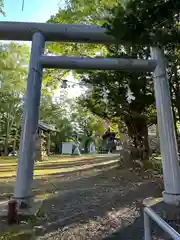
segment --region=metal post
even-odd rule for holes
[[[159,134],[160,138],[160,143],[162,158],[163,173],[164,179],[164,184],[165,190],[163,193],[164,202],[172,204],[178,204],[180,201],[180,169],[179,165],[178,156],[177,144],[174,125],[169,87],[166,70],[166,65],[163,50],[158,47],[151,47],[151,53],[152,59],[157,60],[157,66],[154,73],[154,84],[156,103],[158,123]]]
[[[16,183],[14,197],[16,199],[20,202],[26,203],[31,196],[31,188],[33,176],[34,162],[34,157],[33,159],[35,145],[35,141],[38,122],[38,117],[40,101],[41,90],[42,72],[42,67],[39,61],[39,59],[44,50],[45,41],[43,36],[41,32],[37,32],[33,34],[32,42],[31,55],[29,69],[26,97],[25,101],[24,116],[22,128],[20,146],[18,163],[17,172]]]
[[[150,219],[147,213],[144,211],[144,240],[152,240],[151,234]]]
[[[151,240],[152,238],[150,224],[150,219],[152,220],[164,231],[173,239],[178,240],[176,239],[180,239],[180,234],[174,229],[165,221],[152,209],[148,207],[145,207],[144,210],[144,239],[147,240]]]

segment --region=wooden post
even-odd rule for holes
[[[13,224],[17,223],[18,219],[17,210],[17,202],[16,200],[12,200],[8,202],[8,224],[11,225],[9,224]]]

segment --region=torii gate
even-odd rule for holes
[[[174,204],[180,201],[180,169],[178,159],[177,143],[175,134],[171,103],[170,93],[169,89],[163,50],[156,46],[151,47],[151,54],[152,60],[126,59],[114,58],[80,58],[56,56],[43,56],[46,41],[57,42],[74,42],[104,44],[112,44],[118,42],[111,36],[106,34],[106,29],[97,26],[81,25],[72,25],[58,24],[40,23],[0,22],[0,40],[9,40],[32,41],[31,56],[30,61],[26,96],[24,112],[24,118],[22,128],[18,164],[15,190],[13,198],[20,202],[27,203],[31,196],[31,187],[33,178],[34,162],[33,155],[36,131],[38,123],[38,117],[41,91],[42,73],[43,68],[90,69],[129,71],[151,72],[154,71],[154,84],[156,103],[160,141],[161,148],[165,190],[163,193],[164,202]]]

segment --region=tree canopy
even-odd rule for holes
[[[0,67],[1,71],[0,78],[0,90],[1,102],[0,106],[1,118],[1,126],[0,130],[1,134],[0,139],[0,143],[1,151],[4,151],[6,155],[8,151],[8,145],[12,146],[16,145],[17,137],[18,133],[19,135],[19,130],[21,121],[22,113],[23,101],[25,92],[27,72],[27,68],[29,48],[24,45],[20,45],[12,43],[7,44],[0,44],[0,56],[1,54]],[[11,133],[14,136],[11,139]]]
[[[100,24],[106,27],[109,34],[113,35],[117,39],[119,44],[110,46],[89,48],[89,45],[83,46],[77,43],[71,48],[67,46],[67,50],[65,54],[72,55],[74,50],[79,55],[94,56],[99,51],[103,55],[107,57],[128,57],[150,59],[149,45],[159,44],[165,46],[165,52],[170,62],[168,69],[174,107],[174,115],[177,117],[175,113],[179,106],[177,95],[177,91],[179,94],[179,77],[177,59],[178,54],[179,18],[179,10],[180,6],[179,1],[164,1],[166,0],[152,1],[147,0],[143,1],[138,0],[122,1],[103,1],[99,4],[83,1],[72,0],[67,2],[66,8],[62,10],[60,9],[58,14],[51,18],[50,21],[59,22],[64,19],[68,23]],[[134,139],[135,145],[143,145],[141,137],[146,139],[147,146],[147,127],[156,122],[156,114],[153,90],[152,74],[134,74],[121,73],[114,71],[105,72],[101,71],[94,73],[90,71],[86,74],[82,73],[80,79],[87,84],[92,85],[92,89],[83,97],[80,99],[80,103],[84,106],[88,107],[93,113],[103,118],[116,119],[116,121],[124,121],[130,136]],[[55,44],[55,54],[61,51]],[[106,91],[107,102],[104,102],[104,91]]]
[[[79,71],[73,71],[73,75],[81,83],[85,84],[88,89],[78,100],[74,99],[69,100],[66,95],[66,91],[60,88],[61,84],[60,81],[66,79],[70,70],[51,70],[44,70],[40,114],[40,120],[55,126],[58,133],[53,135],[54,142],[67,141],[78,138],[82,140],[86,148],[90,140],[100,139],[105,130],[104,121],[108,120],[113,124],[117,124],[120,130],[128,133],[136,148],[144,148],[148,153],[148,127],[156,123],[156,114],[152,74],[137,73],[127,73],[115,71],[87,71],[87,73]],[[165,54],[169,62],[168,67],[168,73],[175,120],[176,124],[180,119],[180,102],[179,97],[180,91],[179,56],[179,15],[180,5],[179,1],[167,0],[150,1],[132,0],[125,1],[111,0],[92,1],[82,0],[67,0],[57,13],[52,16],[48,22],[56,23],[77,24],[93,24],[106,27],[108,34],[112,35],[118,40],[118,44],[111,45],[107,45],[68,43],[47,43],[48,54],[72,56],[95,57],[93,56],[105,57],[150,59],[149,45],[161,44],[165,50]],[[1,56],[0,65],[1,70],[0,79],[0,91],[2,102],[0,107],[1,115],[1,128],[0,137],[2,151],[8,152],[8,146],[19,145],[19,136],[26,82],[27,68],[27,64],[29,56],[29,50],[27,46],[10,43],[0,45],[0,52]],[[65,94],[58,99],[54,98],[54,90],[58,88]]]
[[[163,45],[175,43],[179,43],[178,39],[180,34],[179,29],[179,22],[180,2],[177,0],[151,0],[153,1],[146,0],[142,1],[138,0],[129,0],[125,6],[120,1],[118,5],[110,10],[110,14],[111,13],[105,25],[108,29],[110,34],[114,36],[121,42],[126,42],[130,44],[146,44],[144,45],[153,44],[163,44]],[[118,32],[117,29],[121,29]]]
[[[5,12],[3,11],[4,7],[4,0],[0,0],[0,13],[3,15],[5,15]]]

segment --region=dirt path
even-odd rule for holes
[[[61,171],[51,174],[47,174],[42,177],[34,180],[33,186],[35,195],[41,194],[46,198],[39,214],[37,218],[26,223],[24,228],[21,224],[15,231],[22,235],[15,238],[0,238],[1,239],[46,240],[107,240],[111,239],[116,240],[126,240],[130,239],[139,240],[143,239],[143,218],[141,212],[142,206],[142,202],[145,198],[152,197],[157,197],[161,196],[161,183],[160,179],[153,179],[146,175],[142,176],[138,175],[130,169],[123,169],[117,168],[117,162],[109,164],[102,164],[112,159],[116,160],[117,156],[113,155],[104,157],[100,156],[93,159],[83,160],[79,161],[75,160],[60,163],[56,162],[49,164],[42,164],[42,166],[37,166],[36,169],[44,169],[48,172],[51,169],[73,169],[73,171]],[[2,185],[3,193],[6,192]]]
[[[92,170],[84,172],[77,172],[68,176],[61,177],[57,177],[53,184],[58,188],[57,195],[51,199],[47,199],[44,203],[44,207],[47,217],[47,221],[41,224],[43,230],[36,239],[55,239],[68,240],[72,239],[81,240],[87,240],[94,239],[98,240],[119,239],[136,239],[138,240],[143,239],[143,220],[141,213],[142,201],[148,197],[156,197],[161,196],[161,192],[159,188],[159,180],[151,181],[153,180],[146,177],[148,176],[141,177],[129,170],[97,168]]]

